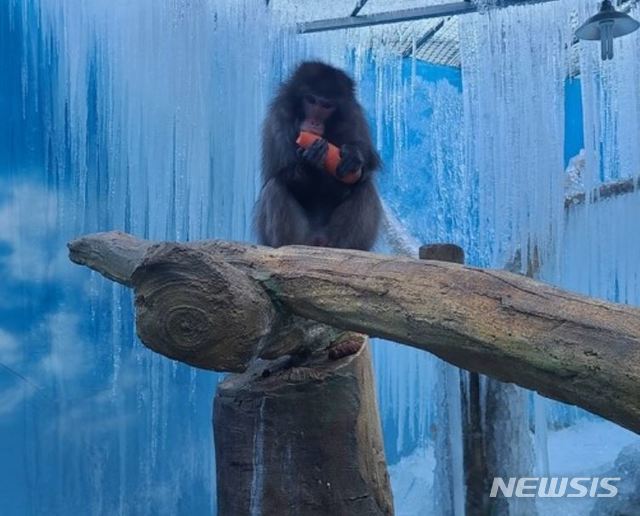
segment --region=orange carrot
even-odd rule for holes
[[[334,145],[329,143],[324,165],[326,171],[341,181],[348,184],[352,184],[356,182],[360,179],[361,174],[360,170],[350,172],[341,178],[337,178],[336,171],[340,162],[340,150]],[[296,142],[300,147],[307,149],[318,139],[323,137],[313,133],[305,131],[301,131]]]

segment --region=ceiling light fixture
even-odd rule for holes
[[[576,35],[579,39],[586,40],[601,40],[601,54],[602,60],[613,59],[613,39],[633,32],[640,27],[640,23],[625,13],[620,12],[615,9],[609,0],[603,0],[598,13],[590,18],[580,27],[576,31]]]

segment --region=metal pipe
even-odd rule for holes
[[[298,33],[310,33],[361,27],[395,23],[472,13],[477,11],[477,6],[469,1],[465,0],[451,3],[414,8],[359,16],[350,16],[339,18],[316,20],[298,24]],[[503,0],[497,7],[505,7],[548,2],[553,0]]]
[[[350,17],[351,16],[356,16],[365,5],[368,1],[369,0],[358,0],[358,2],[351,13]]]

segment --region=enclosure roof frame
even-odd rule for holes
[[[478,7],[469,0],[464,0],[443,4],[385,12],[359,16],[355,15],[338,18],[315,20],[298,24],[298,32],[302,34],[372,26],[433,18],[454,16],[478,12]],[[545,3],[557,0],[500,0],[496,6],[498,8]],[[358,10],[353,10],[357,14]]]

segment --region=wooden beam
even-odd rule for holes
[[[364,252],[297,246],[276,249],[222,241],[152,244],[121,233],[105,233],[83,237],[69,244],[71,259],[135,288],[139,335],[151,348],[193,365],[215,369],[244,368],[243,357],[260,352],[261,344],[281,314],[293,314],[338,328],[377,336],[426,350],[455,365],[534,390],[550,398],[577,405],[639,433],[640,426],[640,309],[589,298],[505,271],[481,269],[450,263],[379,255]],[[237,278],[245,277],[234,289]],[[147,247],[140,261],[140,250]]]
[[[594,203],[599,201],[613,198],[635,192],[640,190],[640,177],[633,177],[605,183],[594,188],[589,194],[587,200],[587,193],[583,192],[579,192],[566,197],[565,200],[565,209],[569,209],[575,206],[583,204],[588,200],[589,203]]]

